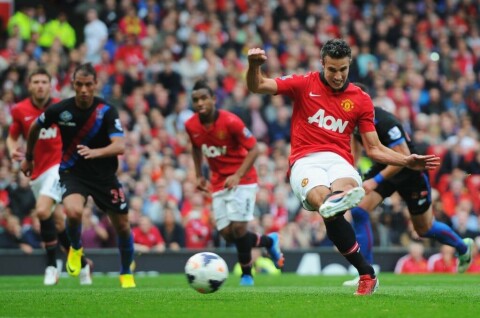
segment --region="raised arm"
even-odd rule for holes
[[[275,80],[264,76],[261,71],[261,66],[267,59],[267,57],[264,50],[259,48],[253,48],[248,50],[248,66],[246,80],[247,78],[247,86],[250,91],[254,93],[269,94],[277,94],[277,84]]]
[[[427,155],[423,156],[415,154],[405,155],[397,152],[381,144],[376,131],[361,134],[363,144],[368,156],[372,159],[380,163],[397,166],[404,166],[414,170],[436,169],[440,164],[440,158],[433,155]]]

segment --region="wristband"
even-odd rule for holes
[[[31,154],[26,153],[25,155],[25,159],[28,161],[33,161],[33,155]]]
[[[385,179],[381,173],[379,173],[373,177],[374,181],[378,184],[380,184]]]

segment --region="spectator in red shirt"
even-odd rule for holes
[[[457,273],[457,264],[458,260],[455,256],[455,248],[448,245],[442,245],[439,253],[434,254],[428,258],[428,268],[429,272],[438,273]]]
[[[161,252],[165,251],[165,245],[164,240],[159,231],[153,224],[149,217],[145,216],[142,216],[139,221],[139,225],[133,228],[132,230],[134,238],[134,246],[136,251],[143,252]]]
[[[421,243],[415,242],[411,242],[409,249],[409,253],[398,260],[394,272],[397,274],[409,274],[428,273],[427,259],[424,256],[424,247]]]

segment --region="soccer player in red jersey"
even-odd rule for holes
[[[61,206],[55,204],[61,201],[58,172],[61,155],[62,142],[57,127],[53,126],[47,129],[42,129],[38,142],[39,146],[33,154],[35,161],[35,166],[31,174],[31,187],[36,199],[35,212],[40,221],[41,227],[41,236],[46,250],[47,262],[44,279],[44,285],[56,285],[59,275],[56,263],[57,230],[61,245],[68,250],[70,243],[65,232],[65,216]],[[51,75],[43,68],[38,68],[29,75],[28,87],[30,96],[14,106],[11,113],[13,121],[9,128],[9,134],[6,141],[11,159],[15,162],[23,161],[25,155],[20,147],[19,138],[26,140],[31,125],[38,116],[49,106],[59,101],[50,97],[51,85]],[[81,284],[91,284],[90,267],[85,261],[80,278]]]
[[[248,221],[252,221],[257,188],[257,174],[253,165],[258,153],[256,139],[246,127],[239,117],[227,111],[215,109],[216,98],[212,89],[203,81],[199,81],[194,85],[191,95],[194,109],[196,114],[187,121],[185,126],[193,147],[193,157],[197,179],[197,189],[207,193],[213,192],[213,200],[212,207],[217,229],[226,241],[234,243],[237,249],[238,259],[242,269],[241,286],[254,286],[252,275],[252,247],[266,247],[277,268],[282,267],[284,262],[283,256],[280,250],[278,233],[271,233],[267,235],[261,235],[248,231],[247,227]],[[202,160],[205,156],[211,172],[210,181],[211,185],[208,185],[207,180],[202,174]]]
[[[351,47],[342,39],[333,39],[326,42],[321,51],[323,70],[319,72],[311,72],[304,75],[289,75],[274,79],[264,76],[261,71],[261,66],[267,59],[265,51],[259,48],[252,48],[248,52],[247,86],[252,93],[287,95],[294,101],[291,128],[290,181],[292,189],[307,210],[319,212],[325,220],[328,236],[342,254],[359,272],[360,280],[356,295],[371,295],[379,285],[373,268],[360,253],[353,228],[343,215],[345,211],[357,205],[365,194],[360,176],[354,167],[350,144],[353,131],[358,127],[368,156],[378,162],[400,166],[405,166],[416,170],[433,169],[439,165],[439,158],[434,156],[404,155],[396,152],[382,145],[375,130],[373,105],[369,96],[347,80],[351,58]]]

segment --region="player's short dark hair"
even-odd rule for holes
[[[38,75],[44,75],[48,77],[49,81],[50,82],[52,78],[51,74],[48,72],[46,68],[42,67],[39,67],[35,69],[28,75],[28,81],[30,82],[33,76]]]
[[[92,64],[90,63],[85,63],[85,64],[78,65],[74,71],[72,79],[75,80],[77,73],[81,73],[84,75],[92,75],[94,78],[95,81],[97,79],[97,75],[95,70]]]
[[[209,93],[210,96],[214,96],[214,93],[212,89],[207,83],[208,82],[202,79],[203,80],[198,80],[194,85],[192,90],[206,89]]]
[[[322,61],[324,61],[326,57],[327,56],[328,56],[334,59],[339,59],[347,57],[351,58],[352,55],[350,46],[349,46],[345,40],[341,39],[329,39],[323,46],[321,50],[321,55]]]

